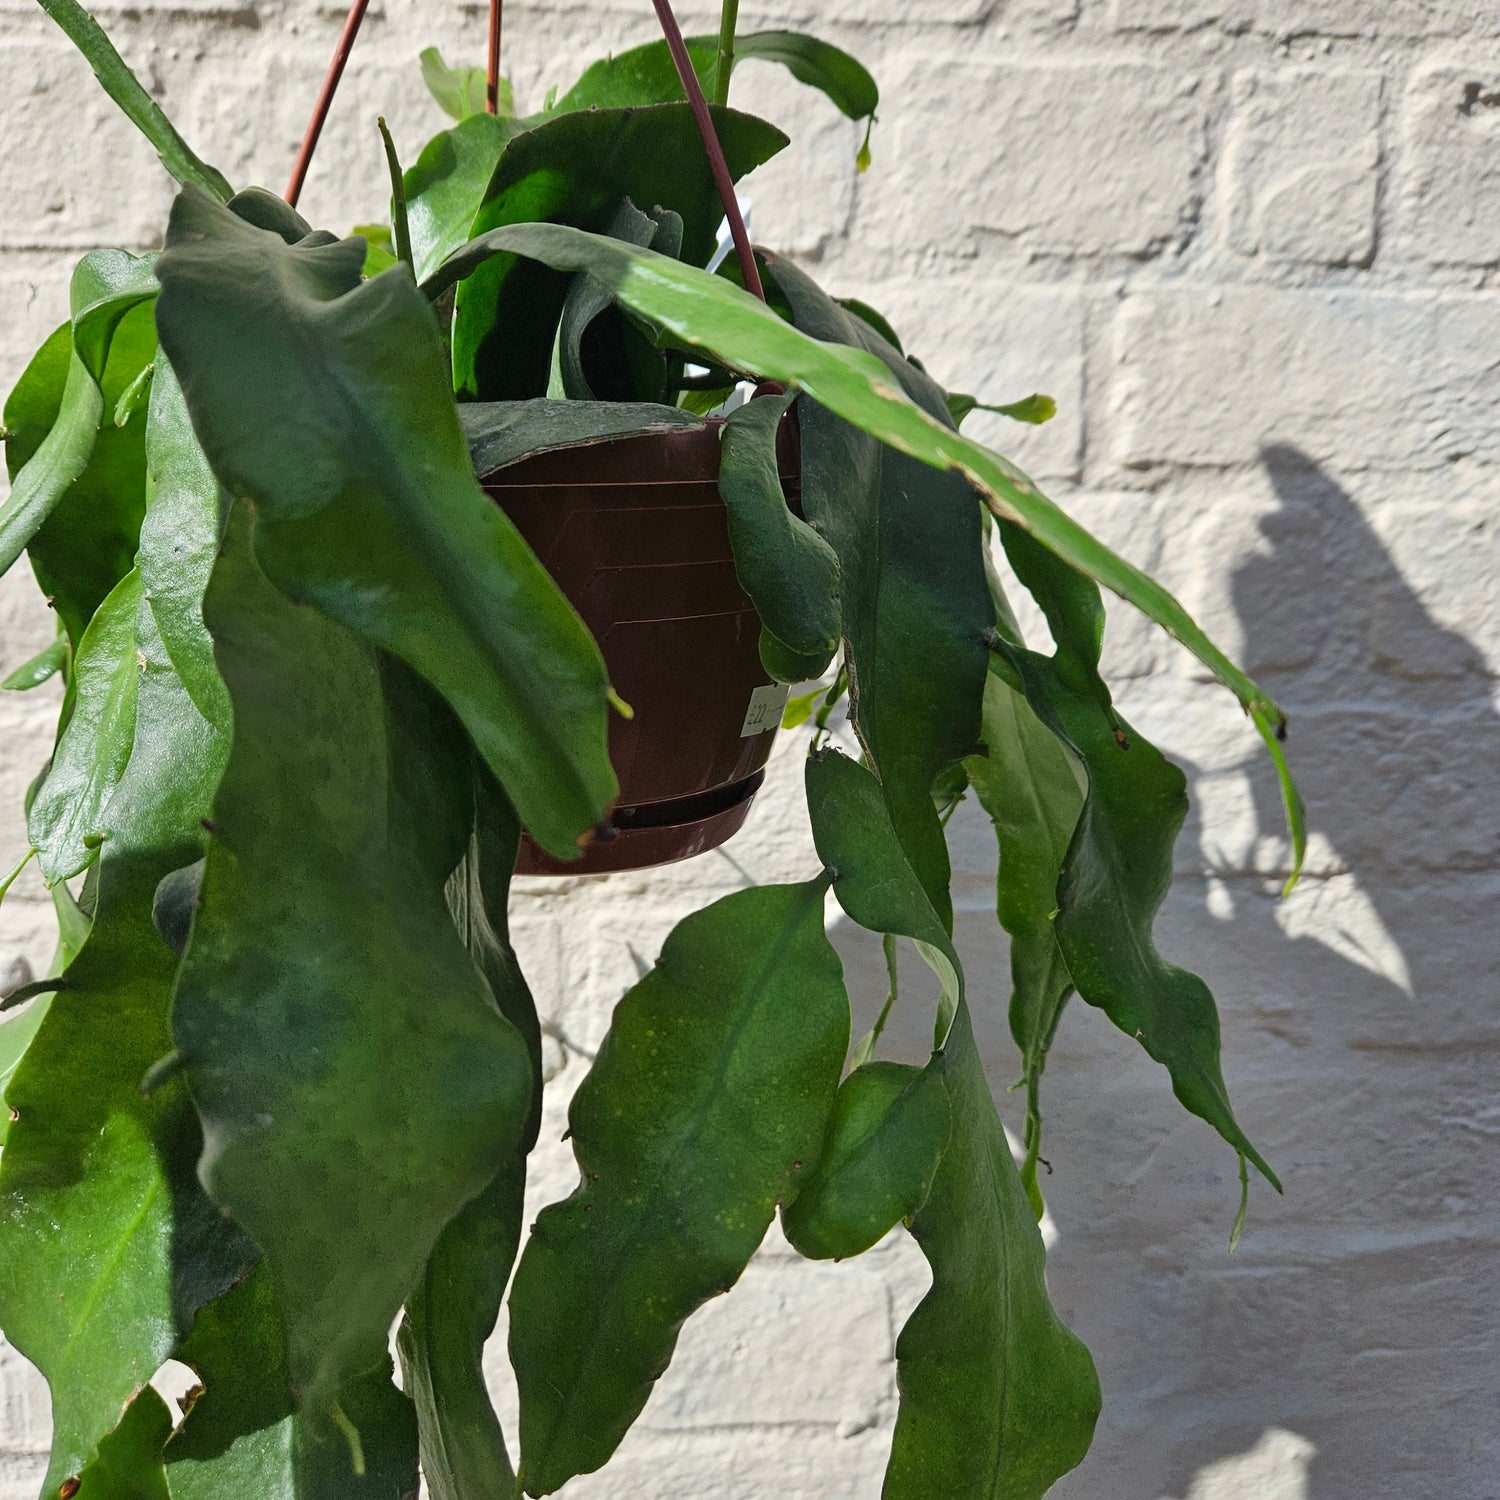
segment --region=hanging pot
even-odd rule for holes
[[[608,749],[620,783],[620,796],[602,831],[575,861],[558,861],[523,837],[516,873],[524,875],[589,874],[644,868],[687,858],[719,846],[742,826],[761,782],[788,691],[767,675],[759,656],[760,620],[736,578],[725,506],[718,490],[721,419],[697,427],[624,437],[584,447],[541,452],[484,477],[483,486],[509,516],[595,636],[615,690],[633,710],[633,717],[611,714]],[[790,415],[782,424],[777,448],[783,489],[794,507],[800,499],[800,469],[795,421]]]

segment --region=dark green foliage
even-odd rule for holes
[[[254,561],[252,511],[237,505],[208,598],[208,618],[234,711],[233,748],[214,802],[213,827],[193,931],[174,1002],[173,1025],[205,1131],[204,1183],[264,1250],[286,1321],[292,1389],[316,1412],[331,1406],[342,1381],[379,1361],[392,1320],[418,1279],[441,1228],[519,1145],[532,1099],[531,1063],[525,1041],[499,1011],[449,918],[442,889],[467,845],[472,819],[471,769],[461,735],[446,706],[405,669],[318,613],[293,604],[268,583]],[[306,855],[289,871],[284,852],[295,843]]]
[[[767,671],[778,680],[792,684],[820,677],[839,647],[840,630],[839,558],[826,540],[788,507],[780,475],[777,434],[794,397],[765,395],[752,400],[728,415],[723,431],[719,488],[726,504],[737,575],[761,618],[760,654]]]
[[[605,109],[560,115],[515,138],[505,148],[469,229],[473,237],[509,224],[549,222],[600,232],[608,231],[622,201],[672,210],[683,222],[680,256],[694,266],[705,263],[713,247],[722,209],[687,104],[662,104],[639,108]],[[453,342],[453,366],[456,389],[475,400],[511,400],[546,395],[553,339],[570,281],[550,270],[511,255],[489,261],[458,290]],[[714,117],[731,173],[736,179],[771,158],[787,144],[787,137],[763,120],[721,109]]]
[[[766,255],[769,306],[706,270],[722,209],[676,74],[661,43],[604,60],[530,120],[482,115],[480,73],[422,56],[430,87],[456,120],[395,177],[395,222],[338,240],[261,188],[237,193],[191,153],[74,0],[42,0],[182,182],[161,258],[95,250],[74,273],[70,315],[28,365],[4,409],[11,497],[0,509],[0,572],[25,554],[60,621],[55,642],[4,678],[14,690],[64,678],[57,750],[26,796],[34,852],[60,919],[58,956],[0,1027],[0,1328],[51,1384],[56,1435],[45,1490],[91,1500],[413,1500],[420,1476],[433,1500],[505,1500],[548,1493],[607,1462],[669,1364],[685,1319],[737,1281],[779,1207],[790,1242],[810,1258],[856,1256],[904,1224],[929,1260],[933,1283],[897,1342],[900,1401],[885,1500],[1032,1500],[1083,1457],[1100,1404],[1092,1362],[1047,1301],[1035,1179],[1046,1052],[1074,987],[1167,1066],[1179,1097],[1266,1171],[1228,1109],[1212,997],[1151,939],[1185,805],[1183,777],[1117,715],[1099,669],[1103,582],[1179,637],[1238,696],[1277,758],[1299,860],[1303,821],[1276,739],[1281,713],[1161,588],[1077,526],[1012,465],[954,428],[980,401],[940,390],[876,310],[829,297],[792,264]],[[685,918],[617,1011],[568,1117],[580,1185],[524,1233],[527,1161],[542,1122],[542,1024],[510,941],[507,903],[523,832],[556,857],[599,835],[619,790],[607,754],[609,688],[599,647],[478,479],[530,455],[697,428],[745,377],[780,383],[723,422],[720,479],[738,581],[758,608],[762,664],[783,683],[833,675],[786,710],[824,735],[845,693],[863,759],[815,750],[805,779],[817,866],[801,882],[740,890]],[[945,820],[972,784],[999,837],[998,916],[1011,937],[1011,1022],[1027,1081],[1026,1159],[1017,1169],[981,1064],[953,930]],[[777,62],[867,125],[879,102],[873,79],[847,53],[794,32],[737,37],[735,58]],[[881,937],[891,984],[885,1012],[852,1053],[841,963],[825,932],[829,890],[852,921]],[[875,1058],[907,940],[938,977],[930,1057]],[[519,1449],[507,1445],[481,1366],[513,1265],[509,1347],[520,1390]],[[1046,615],[1057,654],[1027,651],[989,563],[996,524],[1013,566]],[[786,144],[776,127],[720,107],[713,115],[736,179]],[[172,1357],[202,1381],[178,1430],[148,1381]],[[784,495],[777,429],[796,422],[802,505]],[[717,80],[718,38],[691,39],[693,65]],[[1045,421],[1047,397],[987,409]],[[398,1316],[399,1390],[386,1341]]]
[[[907,1196],[909,1226],[932,1267],[933,1286],[904,1327],[897,1343],[900,1408],[884,1493],[888,1500],[926,1500],[935,1494],[1013,1500],[1039,1496],[1086,1453],[1099,1407],[1099,1389],[1091,1358],[1052,1311],[1043,1279],[1043,1243],[983,1074],[955,952],[902,851],[872,774],[841,755],[825,752],[808,763],[809,806],[819,854],[835,873],[834,890],[849,917],[871,930],[911,936],[955,970],[956,1006],[941,1008],[930,1069],[946,1090],[951,1129],[926,1193],[910,1159],[883,1148],[867,1169],[862,1184],[870,1208]],[[908,1153],[918,1139],[907,1131]]]
[[[724,898],[678,924],[655,967],[618,1005],[609,1035],[570,1108],[569,1125],[582,1179],[572,1197],[542,1212],[523,1253],[511,1299],[511,1353],[521,1393],[522,1478],[528,1494],[542,1495],[606,1463],[668,1364],[682,1323],[706,1299],[730,1290],[765,1233],[777,1206],[813,1168],[848,1041],[849,1015],[839,961],[823,931],[826,877],[801,885],[759,887]]]
[[[606,683],[597,647],[502,513],[485,498],[474,480],[443,370],[437,328],[407,275],[398,269],[361,283],[362,241],[313,238],[293,246],[190,191],[178,198],[162,262],[158,320],[164,346],[183,385],[196,434],[218,478],[233,494],[255,499],[257,560],[280,589],[325,611],[373,644],[402,657],[453,703],[484,758],[505,784],[532,833],[552,852],[567,857],[616,791],[605,748]],[[398,389],[388,381],[392,367],[404,372]],[[237,350],[233,363],[219,357],[226,344]]]

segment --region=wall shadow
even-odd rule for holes
[[[1500,1458],[1492,1415],[1500,1403],[1500,1335],[1492,1206],[1500,1031],[1500,723],[1486,658],[1462,635],[1432,617],[1351,495],[1297,449],[1270,446],[1261,457],[1277,503],[1260,521],[1266,550],[1242,562],[1232,579],[1247,668],[1292,714],[1291,754],[1323,855],[1290,903],[1278,904],[1270,881],[1231,870],[1177,881],[1159,927],[1162,951],[1211,980],[1224,1017],[1225,1069],[1240,1119],[1284,1178],[1285,1198],[1258,1190],[1239,1254],[1226,1258],[1233,1161],[1199,1123],[1179,1117],[1158,1069],[1125,1055],[1098,1014],[1075,1003],[1059,1036],[1047,1103],[1058,1166],[1049,1197],[1061,1232],[1051,1279],[1062,1310],[1096,1351],[1108,1397],[1094,1454],[1054,1492],[1065,1500],[1220,1500],[1225,1460],[1252,1454],[1268,1429],[1293,1434],[1312,1447],[1282,1480],[1242,1481],[1232,1500],[1367,1500],[1387,1496],[1477,1500],[1492,1495]],[[1260,834],[1274,840],[1283,820],[1274,777],[1259,757],[1242,765]],[[1211,778],[1188,767],[1202,796]]]

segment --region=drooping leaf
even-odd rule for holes
[[[416,1423],[411,1402],[393,1386],[388,1357],[350,1378],[339,1391],[338,1405],[358,1438],[364,1473],[356,1473],[345,1434],[321,1430],[294,1413],[285,1355],[285,1333],[264,1265],[202,1312],[178,1357],[197,1373],[203,1388],[166,1450],[166,1473],[172,1500],[410,1500],[418,1485]]]
[[[507,224],[551,222],[605,232],[622,201],[673,210],[683,221],[682,258],[697,265],[705,264],[714,249],[723,209],[689,108],[685,103],[587,111],[555,117],[513,139],[505,148],[469,232],[477,235]],[[488,262],[458,290],[453,335],[454,386],[473,400],[522,399],[546,394],[554,335],[570,280],[540,266],[509,255]],[[731,177],[735,180],[775,155],[787,142],[784,134],[762,121],[730,110],[715,110],[714,119]]]
[[[851,715],[912,866],[945,926],[951,923],[946,842],[932,795],[933,784],[976,744],[987,657],[980,646],[993,615],[983,564],[981,514],[970,488],[959,475],[940,472],[890,449],[813,401],[803,400],[798,411],[804,434],[804,488],[808,516],[838,552],[841,574],[843,631],[851,664]],[[880,358],[908,396],[934,417],[943,413],[941,392],[857,316],[845,311],[797,269],[778,261],[771,270],[799,328],[815,337],[865,348]]]
[[[67,668],[69,653],[67,636],[59,635],[40,652],[11,672],[0,684],[0,689],[11,691],[26,691],[41,685]]]
[[[193,184],[222,201],[228,201],[232,192],[223,176],[195,155],[130,70],[94,18],[75,0],[39,0],[40,4],[86,58],[103,88],[156,150],[166,170],[182,184]]]
[[[444,62],[439,49],[430,46],[421,52],[419,59],[423,80],[433,98],[444,112],[459,122],[484,113],[486,106],[487,78],[485,69],[478,67],[451,67]],[[514,114],[513,93],[510,81],[502,77],[497,80],[497,114],[502,117]]]
[[[287,1334],[290,1379],[315,1422],[328,1418],[343,1382],[381,1363],[391,1322],[415,1284],[443,1225],[490,1180],[526,1127],[531,1093],[529,1052],[513,1025],[502,1016],[449,919],[442,887],[467,842],[471,803],[469,757],[456,722],[422,680],[333,621],[280,595],[256,566],[250,505],[235,505],[204,608],[233,706],[232,750],[217,796],[199,903],[173,1006],[173,1029],[205,1128],[202,1180],[217,1202],[249,1232],[265,1253]]]
[[[527,1127],[512,1158],[499,1164],[494,1180],[445,1227],[434,1248],[419,1287],[409,1300],[398,1338],[405,1389],[415,1402],[420,1430],[423,1471],[432,1500],[464,1500],[483,1495],[510,1496],[514,1487],[514,1470],[485,1383],[482,1365],[484,1343],[492,1333],[520,1239],[523,1219],[526,1157],[536,1140],[541,1114],[541,1034],[534,1005],[508,939],[506,905],[519,842],[519,826],[500,789],[483,773],[476,786],[475,829],[467,855],[449,883],[449,899],[460,934],[504,1013],[524,1036],[531,1059],[533,1102]]]
[[[117,1428],[101,1441],[97,1456],[80,1477],[79,1486],[71,1492],[75,1500],[169,1500],[161,1453],[175,1423],[172,1412],[155,1390],[147,1386],[128,1404]]]
[[[244,1273],[252,1249],[202,1192],[195,1173],[203,1139],[182,1078],[171,1079],[143,1099],[141,1078],[173,1046],[167,1016],[177,961],[150,921],[158,881],[201,854],[202,828],[222,760],[222,743],[182,689],[144,603],[136,617],[140,669],[134,747],[105,817],[101,858],[85,885],[85,903],[93,914],[87,942],[65,970],[66,988],[55,995],[6,1093],[15,1116],[0,1164],[0,1204],[7,1230],[0,1238],[0,1324],[11,1343],[36,1365],[51,1386],[54,1435],[48,1493],[82,1473],[130,1399],[170,1355],[196,1311]]]
[[[685,919],[668,938],[658,964],[620,1003],[598,1059],[573,1100],[568,1121],[582,1179],[572,1197],[543,1211],[525,1248],[511,1296],[511,1352],[521,1396],[521,1477],[527,1494],[540,1495],[606,1463],[667,1365],[683,1321],[709,1297],[730,1290],[765,1233],[777,1205],[813,1167],[848,1040],[849,1015],[839,961],[823,930],[825,878],[799,885],[759,887],[730,895]]]
[[[559,394],[550,387],[560,379],[562,396],[569,400],[660,401],[667,382],[667,357],[617,309],[609,289],[585,274],[574,277],[562,305],[555,354],[556,371],[549,383],[549,395]],[[660,209],[644,214],[627,200],[619,206],[607,229],[611,235],[633,244],[654,247],[663,254],[675,255],[681,243],[682,223],[675,213]]]
[[[1099,1385],[1087,1349],[1058,1321],[1045,1292],[1043,1243],[988,1087],[961,987],[950,1027],[940,1026],[931,1068],[942,1076],[951,1116],[951,1133],[924,1201],[911,1220],[911,1229],[932,1268],[933,1286],[905,1325],[897,1342],[899,1412],[883,1494],[887,1500],[929,1500],[934,1495],[1034,1500],[1084,1457],[1099,1409]],[[817,851],[834,874],[834,892],[850,918],[872,931],[933,934],[932,946],[952,955],[951,944],[906,859],[870,773],[837,753],[824,753],[808,763],[809,805]],[[911,1162],[884,1141],[882,1157],[909,1173]],[[873,1170],[864,1181],[873,1203],[883,1201]]]
[[[36,358],[41,362],[56,346],[71,355],[56,418],[22,467],[15,466],[13,441],[7,441],[12,477],[11,492],[0,510],[0,574],[9,570],[46,519],[88,465],[105,406],[98,386],[76,354],[71,354],[69,330],[65,327],[58,347],[50,340]],[[36,361],[23,376],[18,395],[36,370]],[[6,428],[11,431],[11,403],[6,404]]]
[[[701,348],[754,377],[796,383],[811,401],[927,465],[965,476],[997,516],[1014,521],[1059,557],[1124,597],[1185,645],[1236,695],[1266,742],[1277,768],[1292,834],[1295,865],[1300,868],[1305,839],[1301,806],[1279,744],[1286,718],[1272,700],[1211,641],[1167,590],[1111,551],[1059,509],[1012,463],[945,425],[945,417],[902,395],[891,382],[891,365],[867,352],[810,338],[724,278],[561,224],[519,224],[486,232],[452,257],[424,287],[431,297],[468,276],[489,257],[499,254],[531,256],[561,272],[586,270],[614,288],[617,299],[687,345]],[[844,582],[847,621],[852,584],[846,567]],[[903,385],[921,377],[909,363]]]
[[[1279,1189],[1278,1181],[1233,1118],[1219,1061],[1219,1022],[1212,996],[1202,979],[1165,961],[1154,946],[1153,925],[1172,878],[1172,849],[1187,811],[1186,778],[1147,740],[1119,716],[1098,670],[1105,615],[1096,585],[1047,551],[1018,528],[1003,524],[1000,532],[1016,574],[1042,608],[1058,651],[1048,660],[1002,640],[1003,654],[1017,671],[1030,708],[1078,765],[1085,797],[1059,876],[1053,926],[1058,947],[1077,991],[1169,1069],[1177,1096],[1189,1110],[1203,1118]]]
[[[586,446],[619,438],[702,426],[700,418],[680,408],[650,403],[559,401],[540,398],[517,402],[460,404],[458,412],[475,473],[485,477],[524,457],[545,451]]]
[[[1084,1458],[1101,1405],[1098,1378],[1086,1347],[1059,1321],[1046,1295],[1043,1242],[985,1078],[967,1007],[962,1006],[946,1045],[943,1065],[952,1116],[951,1139],[927,1198],[910,1227],[932,1268],[933,1286],[902,1329],[896,1348],[900,1404],[883,1494],[886,1500],[927,1500],[940,1493],[991,1500],[1035,1500]]]
[[[31,808],[27,828],[48,885],[81,873],[97,856],[104,834],[104,814],[127,764],[134,738],[138,682],[142,671],[137,658],[136,624],[142,597],[139,571],[131,570],[100,607],[80,642],[75,669],[77,689],[73,712],[54,753],[52,765]]]
[[[1104,1010],[1115,1024],[1170,1070],[1174,1092],[1186,1108],[1208,1122],[1279,1190],[1278,1179],[1235,1122],[1219,1060],[1219,1021],[1212,995],[1201,978],[1166,961],[1156,949],[1151,929],[1171,882],[1173,846],[1187,811],[1186,778],[1147,740],[1088,693],[1068,684],[1052,660],[1009,646],[1006,654],[1020,675],[1030,707],[1079,760],[1088,778],[1087,794],[1057,888],[1056,940],[1079,996]]]
[[[760,650],[763,666],[780,681],[798,683],[821,676],[838,648],[840,635],[840,560],[828,542],[790,509],[783,491],[777,447],[780,424],[795,397],[794,391],[783,396],[760,396],[731,412],[723,425],[719,488],[728,512],[729,534],[739,583],[756,607],[762,624]]]
[[[735,61],[758,60],[782,64],[801,82],[820,90],[847,116],[858,121],[872,117],[879,103],[878,88],[872,76],[855,58],[830,44],[802,33],[764,30],[735,37]],[[656,40],[592,64],[574,86],[553,103],[550,113],[560,114],[593,107],[606,108],[681,101],[685,94],[665,42]],[[712,94],[719,39],[714,34],[687,38],[688,53],[706,93]]]
[[[1022,1180],[1039,1218],[1043,1205],[1036,1175],[1041,1139],[1040,1084],[1051,1042],[1073,984],[1054,932],[1058,882],[1084,799],[1071,758],[1053,734],[1040,722],[1019,693],[992,673],[986,687],[983,723],[984,754],[971,757],[965,765],[980,802],[994,826],[1000,848],[996,898],[998,919],[1010,938],[1011,997],[1009,1004],[1010,1030],[1022,1055],[1027,1094]]]
[[[539,844],[566,859],[617,790],[606,749],[606,678],[598,649],[541,565],[473,477],[444,369],[437,327],[403,268],[363,283],[361,240],[290,245],[187,189],[174,205],[157,312],[164,347],[181,382],[196,433],[219,480],[235,495],[254,498],[257,562],[288,596],[310,603],[416,669],[452,704]]]
[[[145,501],[144,412],[137,407],[120,426],[111,417],[150,366],[155,353],[155,335],[149,303],[155,293],[154,256],[135,257],[119,250],[100,250],[86,255],[73,272],[70,294],[72,323],[54,334],[31,362],[6,404],[7,464],[14,482],[12,504],[5,508],[17,530],[0,545],[0,566],[9,566],[13,548],[27,546],[33,570],[76,647],[99,604],[133,565]],[[60,466],[50,461],[65,434],[76,446],[72,460]],[[27,505],[14,511],[15,495],[30,495]],[[70,372],[70,343],[81,369]],[[0,518],[0,537],[10,528]]]
[[[840,1084],[820,1164],[781,1217],[787,1237],[800,1254],[815,1259],[841,1259],[864,1253],[900,1221],[909,1219],[925,1202],[951,1133],[950,1109],[941,1065],[916,1066],[876,1060],[859,1066]]]
[[[872,772],[840,752],[825,748],[809,756],[805,774],[808,810],[819,855],[832,873],[835,894],[853,920],[873,931],[909,937],[940,982],[941,996],[934,1028],[934,1047],[940,1049],[963,998],[963,973],[948,930],[915,871],[895,829],[883,791]],[[851,830],[858,830],[860,843],[849,858]]]
[[[431,139],[403,178],[416,275],[421,280],[432,274],[443,261],[467,242],[475,218],[507,143],[528,128],[530,122],[477,113]]]
[[[102,382],[113,338],[124,319],[135,308],[154,299],[158,289],[154,274],[155,254],[138,257],[118,249],[102,249],[90,253],[78,263],[71,280],[70,295],[74,347],[96,381]]]

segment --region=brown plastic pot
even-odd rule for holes
[[[602,650],[611,684],[635,712],[631,719],[611,714],[608,749],[620,783],[620,796],[605,827],[576,860],[558,861],[523,837],[516,873],[526,875],[583,874],[639,869],[684,859],[719,846],[742,826],[762,780],[787,693],[765,672],[759,657],[760,618],[736,579],[725,507],[718,490],[721,421],[711,419],[701,427],[627,437],[531,456],[483,478],[483,486],[512,520],[584,620]],[[794,421],[784,421],[778,443],[783,489],[794,506],[800,498],[800,466]]]

